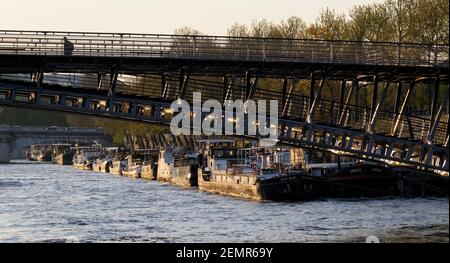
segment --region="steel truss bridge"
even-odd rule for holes
[[[279,139],[280,143],[343,155],[448,175],[449,168],[448,87],[448,46],[395,43],[229,37],[65,32],[0,31],[0,105],[82,114],[168,125],[174,114],[169,110],[172,101],[180,98],[192,102],[192,92],[202,92],[202,100],[279,100]],[[426,86],[431,90],[427,115],[417,114],[411,110],[411,101],[417,88]],[[369,103],[361,103],[361,91],[368,93]],[[68,50],[67,40],[73,44],[73,50]]]

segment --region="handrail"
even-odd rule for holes
[[[208,60],[254,61],[261,62],[294,62],[373,65],[395,66],[448,67],[448,45],[433,45],[406,43],[374,42],[360,41],[343,41],[308,39],[253,38],[243,37],[201,36],[110,33],[90,33],[23,31],[12,31],[0,30],[0,54],[27,55],[62,56],[66,55],[96,57],[121,57],[168,58]],[[74,45],[74,49],[67,53],[64,36]]]
[[[231,36],[209,35],[198,35],[193,34],[191,35],[169,34],[160,33],[156,34],[147,33],[129,32],[99,32],[91,31],[87,32],[77,31],[62,31],[42,30],[38,31],[32,30],[0,30],[0,34],[15,33],[33,33],[37,34],[41,33],[45,35],[46,34],[78,35],[87,36],[94,35],[101,36],[99,35],[122,36],[130,36],[153,37],[157,36],[172,37],[183,37],[206,38],[215,38],[238,39],[246,39],[259,40],[263,39],[270,40],[277,40],[300,41],[309,41],[326,42],[330,42],[361,43],[365,43],[401,45],[408,45],[431,46],[437,46],[449,48],[449,45],[437,43],[422,43],[406,42],[384,41],[369,41],[347,40],[329,40],[325,39],[291,38],[263,37],[239,36]]]

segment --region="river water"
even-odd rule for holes
[[[72,166],[65,167],[49,164],[35,164],[20,161],[7,165],[0,165],[0,242],[364,242],[368,236],[376,236],[383,242],[449,242],[449,204],[447,198],[417,198],[413,199],[395,198],[369,199],[328,199],[316,201],[290,203],[256,202],[236,199],[177,188],[170,185],[151,181],[137,180],[122,177],[75,170]]]

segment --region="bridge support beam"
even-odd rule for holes
[[[223,90],[222,97],[224,104],[226,100],[228,100],[232,99],[232,89],[236,82],[237,78],[236,74],[233,74],[230,80],[229,76],[225,76],[223,80],[223,86],[224,84]]]
[[[340,118],[341,114],[342,115],[344,107],[344,103],[346,87],[346,81],[342,79],[340,89],[339,102],[338,117],[337,124],[339,124]]]
[[[100,91],[101,91],[103,84],[104,79],[104,75],[103,73],[99,73],[97,76],[97,90]]]
[[[433,95],[430,107],[430,124],[428,134],[432,133],[431,132],[432,127],[433,123],[435,120],[437,111],[439,94],[440,79],[438,77],[435,81],[433,88]]]
[[[163,74],[161,74],[161,98],[163,99],[167,99],[168,97],[169,87],[169,83],[170,83],[167,78],[167,74],[165,73]]]
[[[341,126],[346,126],[346,121],[347,117],[350,113],[349,114],[350,109],[350,105],[351,99],[355,90],[358,88],[359,88],[359,81],[355,80],[352,83],[352,87],[349,91],[347,98],[344,105],[343,110],[339,118],[338,125]]]
[[[41,88],[43,83],[44,77],[44,73],[43,68],[40,68],[38,71],[31,74],[31,82],[35,84],[39,88]]]
[[[375,75],[373,85],[373,90],[371,106],[370,113],[370,119],[372,119],[374,114],[376,105],[377,105],[378,95],[378,91],[379,77]]]
[[[368,128],[368,132],[370,133],[374,133],[375,131],[376,123],[378,115],[385,100],[390,86],[390,82],[386,80],[382,94],[372,115],[373,115],[370,121]]]
[[[402,83],[401,81],[397,83],[396,93],[396,97],[394,107],[394,112],[396,116],[398,115],[400,108],[401,99],[402,93]]]
[[[434,141],[434,138],[435,134],[440,122],[440,120],[442,116],[446,110],[449,97],[449,87],[447,90],[442,102],[441,106],[434,119],[430,127],[430,131],[427,137],[427,142],[429,145],[433,145]]]
[[[310,77],[310,82],[309,99],[309,103],[308,110],[310,111],[312,107],[314,101],[315,93],[315,87],[316,77],[314,73],[312,73]]]
[[[119,67],[115,65],[111,68],[110,79],[108,94],[108,96],[115,96],[116,85],[119,73]]]
[[[223,104],[227,99],[228,91],[229,80],[228,76],[224,76],[223,79],[223,83],[222,96],[222,100]]]
[[[252,100],[254,95],[255,94],[259,79],[258,76],[255,76],[252,81],[252,77],[250,71],[247,71],[246,74],[246,84],[245,97],[245,101],[250,100]]]
[[[397,131],[399,127],[401,120],[402,116],[405,112],[406,108],[408,104],[413,91],[415,86],[415,82],[413,80],[408,88],[408,89],[399,112],[396,114],[396,118],[395,123],[393,127],[391,135],[393,136],[397,136]]]
[[[287,97],[288,89],[287,91],[288,83],[288,79],[286,78],[283,79],[282,88],[282,116],[286,116],[283,114],[285,113],[284,109],[286,105]]]
[[[190,74],[188,70],[184,69],[180,71],[179,82],[179,88],[178,95],[178,99],[184,99],[187,88],[188,83],[190,78]]]
[[[297,79],[294,77],[292,80],[292,81],[291,85],[289,86],[288,79],[286,77],[283,81],[283,88],[282,107],[282,116],[285,117],[289,116],[291,109],[292,104],[291,97],[291,96],[295,89],[297,83]],[[288,85],[289,87],[289,89],[288,90]]]
[[[445,140],[444,147],[448,147],[449,145],[449,125],[447,125],[446,139]]]
[[[312,124],[314,123],[314,117],[316,109],[320,99],[321,99],[321,95],[325,81],[323,78],[320,82],[317,92],[317,93],[313,101],[312,106],[309,112],[307,119],[307,123]]]
[[[354,81],[356,82],[352,83],[352,89],[354,89],[354,91],[353,92],[355,109],[357,109],[359,108],[360,104],[360,100],[359,96],[361,88],[358,81]],[[356,110],[355,110],[353,116],[354,116],[354,120],[355,122],[359,121],[359,116]]]

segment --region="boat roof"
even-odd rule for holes
[[[140,149],[138,150],[134,150],[131,152],[136,153],[144,153],[142,154],[149,153],[156,153],[160,152],[160,149]]]
[[[247,167],[252,168],[252,166],[248,164],[234,164],[233,167]]]
[[[84,152],[102,152],[102,151],[101,149],[89,148],[77,148],[80,150]]]
[[[212,139],[208,140],[199,140],[199,143],[208,143],[212,144],[217,143],[236,143],[236,141],[235,140],[227,139]]]
[[[222,146],[217,146],[210,149],[213,150],[239,150],[239,148],[235,146],[230,147]]]
[[[244,148],[238,150],[240,151],[244,151],[259,150],[265,149],[274,150],[281,152],[285,152],[290,151],[290,148],[286,147],[274,146],[267,146],[265,147],[261,146],[259,146],[257,147]]]
[[[108,151],[112,151],[119,150],[122,148],[120,147],[105,147],[104,149]]]
[[[337,163],[316,163],[314,164],[308,164],[306,165],[306,169],[323,169],[332,168],[336,168],[340,165]],[[358,164],[358,162],[350,162],[346,163],[341,163],[341,166],[348,166]]]

